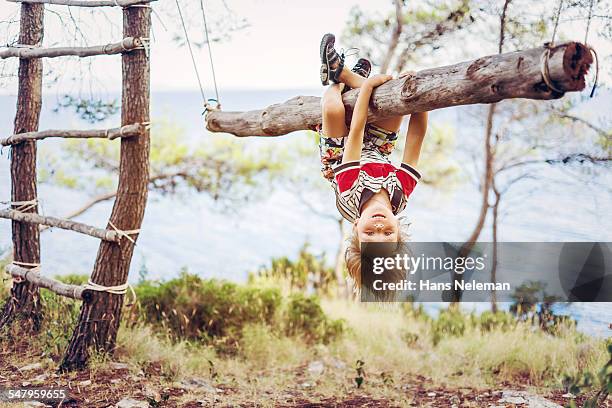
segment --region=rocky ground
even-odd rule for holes
[[[65,400],[21,404],[27,407],[82,407],[101,408],[182,407],[186,408],[218,406],[258,407],[263,406],[288,407],[382,407],[410,406],[419,407],[508,407],[553,408],[564,407],[573,397],[562,392],[542,392],[543,396],[509,384],[503,384],[497,389],[452,388],[433,385],[429,379],[418,376],[392,381],[385,385],[368,386],[358,389],[353,385],[339,389],[337,395],[330,396],[328,392],[320,392],[318,388],[326,388],[318,382],[324,380],[326,374],[340,375],[341,368],[333,367],[321,361],[316,361],[304,367],[299,367],[290,372],[276,373],[293,379],[295,385],[283,390],[252,386],[243,388],[237,385],[199,378],[188,378],[177,381],[169,381],[161,375],[159,367],[152,365],[145,370],[134,372],[126,364],[118,362],[107,363],[101,368],[71,373],[59,374],[48,368],[48,361],[33,361],[26,365],[18,366],[7,362],[9,358],[2,358],[0,364],[0,388],[17,387],[62,387],[69,390],[69,397]],[[254,373],[254,379],[270,373]],[[18,405],[0,403],[0,406],[14,407]],[[612,402],[608,401],[603,407],[612,407]],[[350,383],[350,369],[345,374]],[[584,398],[576,398],[579,406]]]

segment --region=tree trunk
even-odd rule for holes
[[[42,60],[20,60],[18,72],[18,90],[16,115],[14,125],[14,133],[19,133],[37,131],[42,103]],[[12,185],[11,198],[12,202],[37,200],[36,142],[30,141],[11,148],[11,181]],[[40,325],[39,287],[26,281],[21,283],[13,283],[9,299],[6,303],[0,315],[0,328],[12,321],[18,313],[30,321],[34,330],[38,330]],[[22,222],[12,221],[13,260],[37,265],[40,261],[40,238],[38,225]],[[20,26],[19,43],[33,45],[43,43],[44,5],[32,4],[22,4]],[[38,213],[38,207],[34,206],[26,212]]]
[[[556,92],[548,88],[543,79],[541,71],[541,59],[545,52],[545,47],[489,56],[449,66],[424,70],[410,76],[389,81],[374,90],[370,103],[368,121],[394,116],[401,116],[414,113],[467,104],[492,103],[511,98],[548,99],[560,98],[566,92],[583,90],[585,86],[585,77],[593,58],[586,46],[575,42],[557,45],[551,50],[548,64],[550,78],[555,87],[565,92]],[[246,112],[209,111],[207,115],[207,127],[210,131],[231,133],[237,136],[277,136],[300,130],[315,129],[321,122],[320,98],[312,96],[298,96],[284,103],[272,105],[264,109]],[[343,98],[349,123],[359,90],[355,89],[344,94]]]
[[[336,254],[335,263],[335,275],[338,287],[338,294],[341,298],[348,299],[349,289],[345,278],[344,277],[344,269],[345,237],[344,222],[342,217],[337,220],[338,223],[340,240],[339,238],[339,246],[338,250]]]
[[[492,231],[493,251],[492,258],[491,279],[491,283],[497,283],[496,276],[498,261],[498,212],[501,196],[500,192],[496,188],[494,182],[492,188],[495,195],[495,199],[494,203],[492,207],[493,214],[492,225]],[[491,292],[491,311],[495,313],[498,309],[497,308],[497,300],[496,291],[494,288]]]
[[[460,256],[465,257],[471,252],[481,233],[490,207],[489,202],[489,195],[493,178],[493,161],[494,159],[492,150],[491,141],[493,130],[493,124],[496,107],[496,104],[491,104],[488,108],[484,144],[485,165],[482,186],[481,197],[481,204],[478,218],[475,226],[472,232],[460,251]]]
[[[105,292],[94,292],[91,301],[84,301],[78,323],[73,335],[60,369],[67,370],[84,367],[87,363],[90,348],[99,351],[112,353],[115,346],[123,302],[123,295],[116,295]],[[140,228],[144,216],[149,178],[149,131],[145,129],[140,136],[121,140],[121,149],[120,170],[117,196],[110,219],[112,223],[122,230],[132,230]],[[122,125],[149,122],[149,99],[150,73],[148,56],[143,49],[122,55],[123,70]],[[106,286],[121,285],[127,281],[134,245],[124,238],[118,243],[103,241],[100,246],[91,279],[94,283]],[[148,38],[150,29],[150,8],[135,7],[123,9],[124,37],[139,37]]]

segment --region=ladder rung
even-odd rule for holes
[[[84,286],[78,285],[66,284],[57,280],[42,276],[39,271],[39,269],[34,270],[12,264],[8,264],[5,269],[11,276],[27,280],[28,282],[47,289],[59,295],[79,300],[82,300],[86,290]]]
[[[118,54],[140,48],[144,46],[143,42],[140,38],[130,37],[126,37],[121,41],[104,45],[100,45],[88,47],[64,47],[48,48],[26,47],[9,47],[0,52],[0,58],[4,59],[14,57],[25,59],[36,58],[51,58],[65,56],[70,56],[87,57],[101,55],[107,55]]]
[[[0,145],[5,146],[17,144],[29,140],[40,140],[51,137],[58,138],[81,138],[85,139],[92,138],[107,138],[111,140],[122,137],[128,137],[140,135],[145,126],[141,124],[132,124],[118,128],[94,130],[48,130],[36,132],[31,132],[16,134],[0,140]]]
[[[9,219],[20,222],[26,222],[35,224],[46,225],[50,227],[54,227],[77,232],[103,240],[112,242],[116,242],[120,241],[122,235],[116,231],[103,229],[98,228],[81,223],[64,219],[40,215],[35,213],[26,213],[10,209],[0,210],[0,218]]]
[[[7,0],[10,2],[20,3],[41,4],[62,5],[80,7],[126,7],[149,3],[157,0],[85,0]]]

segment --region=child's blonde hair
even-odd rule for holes
[[[349,276],[353,282],[353,290],[360,292],[363,284],[361,270],[361,261],[362,257],[361,250],[361,244],[358,235],[357,228],[354,226],[351,233],[345,253],[345,260]],[[408,231],[409,223],[405,222],[405,218],[401,217],[399,220],[399,229],[396,253],[400,253],[407,250],[405,244],[409,241],[410,237]],[[398,282],[405,278],[404,271],[394,270],[386,274],[385,281],[392,282]],[[368,283],[366,282],[367,287],[372,287]]]

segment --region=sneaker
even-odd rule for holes
[[[330,80],[335,83],[338,83],[340,74],[344,66],[344,56],[339,54],[334,48],[335,36],[329,33],[324,35],[321,41],[320,48],[321,67],[320,70],[320,78],[323,85],[328,85]]]
[[[352,69],[351,71],[365,78],[368,78],[371,72],[372,68],[370,61],[364,58],[360,58]]]

